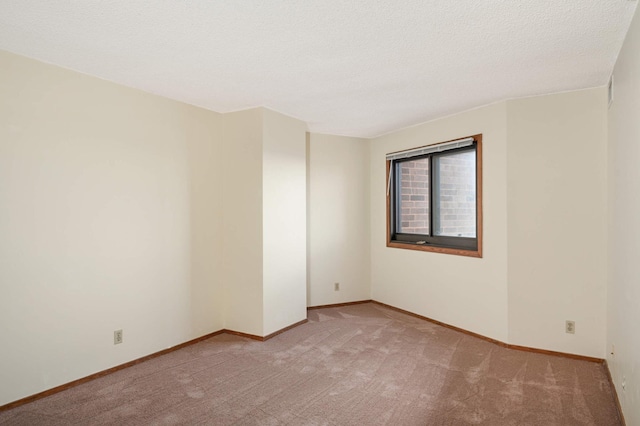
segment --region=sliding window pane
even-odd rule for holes
[[[456,153],[433,156],[434,178],[434,234],[440,236],[469,237],[476,238],[476,158],[475,151],[465,151]]]
[[[404,161],[397,164],[397,177],[398,187],[396,188],[401,196],[398,202],[397,222],[396,226],[397,232],[425,235],[429,235],[429,160],[427,158],[418,160]]]

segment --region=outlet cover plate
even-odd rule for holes
[[[575,334],[575,321],[573,321],[567,320],[566,322],[565,329],[566,333],[573,334]]]

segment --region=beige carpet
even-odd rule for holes
[[[104,424],[135,425],[203,424],[210,425],[582,425],[620,425],[613,398],[603,365],[508,349],[370,303],[309,311],[309,322],[263,343],[231,335],[220,335],[197,344],[0,414],[0,425],[100,425]]]

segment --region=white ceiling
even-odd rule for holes
[[[622,0],[404,0],[155,0],[0,0],[0,49],[6,50],[219,112],[226,112],[263,106],[303,120],[312,132],[369,137],[504,99],[606,85],[638,1]]]

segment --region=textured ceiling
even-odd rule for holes
[[[0,49],[6,50],[219,112],[226,112],[263,106],[303,120],[313,132],[370,137],[499,100],[605,85],[608,80],[638,1],[620,0],[480,0],[365,0],[348,1],[340,0],[139,0],[0,0]]]

